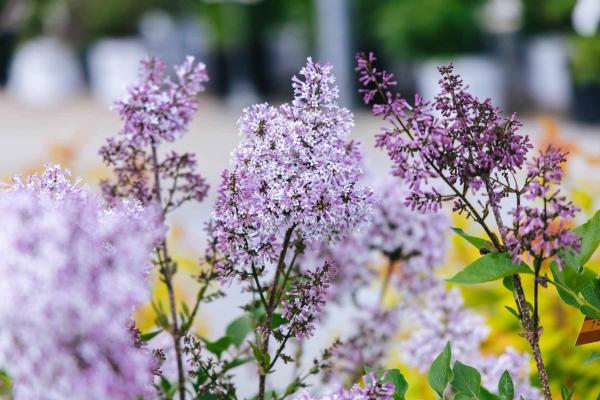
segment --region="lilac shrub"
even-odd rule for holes
[[[411,190],[405,204],[419,211],[439,210],[443,202],[451,202],[455,211],[475,221],[485,231],[487,239],[465,236],[480,249],[483,257],[467,268],[472,272],[480,268],[481,262],[491,262],[495,279],[512,276],[510,286],[514,296],[518,314],[534,356],[545,398],[551,398],[547,375],[539,346],[540,328],[538,310],[539,285],[546,286],[547,278],[540,276],[544,261],[555,261],[560,268],[563,255],[579,253],[581,237],[567,229],[567,221],[573,218],[578,210],[560,194],[559,188],[565,155],[552,147],[535,158],[527,165],[528,153],[532,146],[527,136],[519,133],[521,125],[514,114],[506,118],[489,100],[481,101],[470,94],[460,77],[454,73],[452,65],[440,67],[440,92],[431,103],[416,95],[413,105],[393,90],[397,84],[392,74],[377,68],[374,54],[359,53],[356,58],[363,100],[372,106],[372,112],[388,124],[377,137],[377,146],[386,150],[393,164],[392,173],[405,181]],[[521,281],[521,273],[534,272],[533,309],[529,309]],[[464,283],[478,283],[489,279],[480,274],[465,281],[466,274],[459,274],[452,280]],[[500,212],[509,202],[516,204],[511,213],[512,220],[507,225]],[[523,255],[533,261],[533,271],[519,259]],[[496,233],[490,223],[490,217],[496,223]],[[519,179],[526,172],[525,180]]]
[[[97,196],[76,181],[70,180],[69,171],[48,165],[42,175],[32,175],[26,181],[16,178],[0,190],[1,237],[0,266],[2,300],[0,306],[0,366],[5,367],[12,379],[14,398],[31,400],[75,398],[88,399],[130,399],[152,393],[153,374],[158,364],[152,353],[137,344],[131,326],[134,308],[147,302],[150,290],[147,277],[151,264],[149,255],[152,249],[164,236],[164,228],[158,210],[151,206],[144,209],[138,201],[120,201],[108,206]]]
[[[102,199],[60,167],[48,165],[42,174],[0,185],[0,294],[0,385],[10,379],[15,400],[65,399],[238,398],[234,368],[250,363],[257,376],[257,399],[404,400],[408,384],[398,369],[380,370],[400,336],[403,362],[427,374],[430,386],[441,398],[540,399],[543,394],[529,383],[529,356],[509,348],[501,355],[483,355],[480,347],[490,331],[481,317],[467,308],[457,288],[449,290],[437,275],[446,250],[447,218],[438,212],[446,200],[452,202],[454,210],[476,221],[488,236],[482,239],[455,230],[478,248],[482,257],[450,280],[456,283],[478,283],[502,278],[515,297],[518,315],[535,358],[545,399],[551,398],[539,344],[538,293],[551,282],[564,300],[591,316],[599,316],[597,275],[584,267],[598,243],[600,217],[572,231],[567,226],[579,210],[559,192],[565,154],[551,147],[528,162],[530,144],[515,116],[505,117],[490,102],[473,98],[451,66],[441,67],[441,93],[430,104],[417,96],[413,105],[391,90],[396,84],[393,75],[375,68],[373,54],[357,56],[363,98],[389,125],[377,137],[377,145],[387,151],[399,180],[387,180],[373,193],[363,182],[359,144],[347,138],[354,124],[352,114],[340,105],[332,66],[309,60],[292,81],[293,101],[276,107],[263,103],[245,109],[238,123],[242,141],[232,154],[230,168],[223,172],[212,217],[206,229],[210,240],[196,277],[199,289],[191,306],[176,298],[173,281],[178,268],[166,240],[168,215],[186,203],[204,201],[209,186],[198,172],[196,154],[169,151],[168,146],[185,135],[208,77],[205,66],[189,58],[169,72],[161,60],[150,57],[142,62],[140,80],[115,107],[124,126],[99,151],[114,176],[101,182]],[[194,332],[193,325],[202,305],[225,295],[216,285],[239,283],[250,299],[216,341]],[[357,311],[349,330],[320,354],[306,371],[300,361],[302,345],[316,333],[330,300],[342,304],[350,298]],[[132,320],[134,308],[149,301],[148,273],[155,267],[168,295],[168,311],[154,298],[155,330],[141,333]],[[308,379],[321,374],[325,380],[350,387],[322,397],[299,391],[309,385]],[[267,379],[275,370],[295,361],[291,381],[270,385]],[[534,275],[533,306],[529,306],[520,280],[525,272]],[[380,285],[379,300],[365,305],[358,292]],[[549,263],[554,280],[542,274],[542,267]],[[390,308],[386,289],[394,292],[396,301]],[[585,279],[565,279],[566,273],[580,273]],[[517,204],[509,212],[501,213],[510,199]],[[594,287],[570,287],[589,279]],[[385,266],[381,282],[375,263]]]

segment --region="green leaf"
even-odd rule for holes
[[[581,305],[579,308],[582,313],[587,316],[592,317],[590,318],[600,319],[600,312],[595,308],[590,307],[586,305]]]
[[[6,396],[10,394],[12,390],[12,388],[11,381],[9,377],[4,371],[0,370],[0,396]]]
[[[146,333],[145,334],[141,334],[140,339],[143,342],[145,342],[149,341],[164,331],[161,329],[155,331]]]
[[[577,294],[590,282],[597,279],[597,275],[593,270],[584,267],[578,270],[566,266],[560,271],[556,262],[551,262],[550,267],[554,280],[574,293]],[[576,305],[577,303],[573,304],[569,303],[568,300],[563,298],[564,301],[571,305]],[[561,288],[557,285],[557,290]],[[559,290],[559,296],[562,292]],[[570,294],[563,290],[568,295]]]
[[[161,387],[163,393],[166,397],[168,399],[172,399],[174,395],[177,390],[177,386],[172,384],[171,383],[168,379],[161,375],[160,380],[160,389]]]
[[[288,322],[290,322],[280,314],[278,313],[273,313],[272,316],[271,327],[272,329],[276,329],[280,326]]]
[[[512,293],[514,292],[514,278],[511,276],[507,276],[503,278],[503,285],[506,289]]]
[[[462,228],[454,227],[451,229],[457,234],[462,237],[479,250],[485,249],[491,252],[495,251],[493,244],[486,240],[482,238],[476,237],[468,234],[461,229]]]
[[[554,261],[550,266],[554,280],[554,284],[559,295],[566,304],[579,308],[582,313],[594,318],[600,318],[600,284],[597,274],[589,268],[582,267],[578,270],[574,268],[566,266],[560,272],[557,265]]]
[[[454,366],[453,371],[454,377],[452,381],[452,387],[461,393],[467,394],[473,399],[478,399],[481,386],[481,374],[474,368],[457,361]]]
[[[253,328],[252,323],[252,319],[247,315],[245,315],[236,319],[227,326],[226,331],[226,336],[230,338],[231,342],[237,347],[239,348],[242,343],[247,335],[251,332]]]
[[[258,345],[249,341],[248,342],[252,349],[254,358],[258,365],[262,367],[265,371],[266,372],[268,372],[267,369],[270,365],[270,355],[268,352],[264,352],[260,349]]]
[[[393,397],[394,400],[405,400],[405,395],[408,389],[408,383],[401,372],[397,369],[383,370],[376,370],[370,367],[365,367],[365,371],[367,374],[371,372],[375,372],[378,379],[382,379],[385,374],[384,382],[389,382],[393,383],[395,387],[395,391]]]
[[[590,282],[581,290],[581,294],[584,299],[589,303],[592,308],[593,306],[596,310],[600,310],[600,280],[596,278],[591,282]]]
[[[600,359],[600,353],[592,353],[584,363],[584,365],[587,365],[599,359]]]
[[[475,284],[492,281],[516,274],[527,273],[532,273],[531,269],[521,261],[519,264],[513,264],[512,258],[506,253],[489,253],[479,258],[453,277],[447,280],[449,282],[463,284]]]
[[[205,339],[202,339],[207,349],[208,350],[219,358],[220,358],[222,353],[232,344],[232,340],[227,336],[225,336],[214,342],[211,342]]]
[[[253,358],[235,358],[230,361],[224,363],[223,371],[227,371],[233,369],[237,367],[245,364],[253,360],[251,359]]]
[[[441,397],[443,397],[443,393],[445,389],[452,380],[453,378],[453,372],[450,366],[451,356],[451,349],[449,341],[443,350],[436,358],[433,362],[428,373],[428,383],[436,392]]]
[[[199,393],[197,399],[198,400],[218,400],[219,398],[216,394],[206,393]]]
[[[574,390],[567,387],[568,386],[562,385],[561,390],[561,395],[563,400],[571,400],[573,396],[574,392]]]
[[[482,386],[480,389],[479,395],[478,399],[483,400],[505,400],[499,396],[496,395],[491,393],[486,389]]]
[[[256,362],[260,365],[262,365],[263,359],[263,354],[260,348],[254,343],[250,341],[248,341],[249,345],[251,346],[254,358]]]
[[[499,381],[498,386],[498,392],[502,400],[514,400],[514,384],[509,372],[505,370],[502,375]]]
[[[518,312],[518,311],[511,307],[504,305],[505,309],[507,310],[519,320],[520,320],[520,316]]]
[[[582,238],[579,252],[573,256],[575,262],[580,266],[582,266],[586,264],[592,256],[595,251],[600,244],[600,211],[597,211],[592,218],[582,225],[572,230]]]

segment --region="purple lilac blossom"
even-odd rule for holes
[[[579,210],[562,195],[558,187],[562,180],[563,171],[561,164],[566,163],[566,154],[556,148],[549,146],[545,152],[540,152],[528,165],[528,183],[524,189],[524,197],[529,203],[514,208],[511,212],[513,219],[513,227],[507,230],[507,246],[515,260],[524,253],[542,259],[550,258],[567,249],[579,250],[580,242],[580,237],[565,226],[564,220],[572,219]],[[561,267],[560,258],[556,257],[557,264]]]
[[[486,181],[490,182],[493,194],[489,200],[495,204],[503,195],[500,185],[493,178],[514,173],[522,167],[531,146],[528,137],[517,133],[520,126],[514,115],[509,118],[502,117],[500,109],[494,107],[489,99],[481,101],[469,94],[461,78],[453,72],[452,64],[438,68],[442,77],[439,83],[442,90],[431,103],[423,100],[417,94],[413,106],[391,89],[398,85],[393,75],[376,67],[374,54],[359,53],[356,57],[360,83],[363,87],[360,91],[366,104],[373,104],[373,113],[382,118],[391,125],[377,136],[377,146],[386,149],[393,163],[393,174],[402,177],[410,185],[411,193],[406,202],[413,208],[421,210],[438,210],[444,197],[430,181],[438,178],[461,189],[465,186],[473,195],[486,188]],[[455,209],[464,211],[465,205],[454,197],[449,197],[455,200]]]
[[[408,307],[404,310],[405,320],[407,324],[406,328],[410,328],[408,338],[400,343],[402,361],[423,372],[427,371],[436,357],[444,348],[449,341],[452,346],[452,354],[455,359],[466,362],[479,354],[481,343],[489,335],[489,329],[481,316],[466,308],[462,297],[458,289],[447,290],[443,284],[439,284],[438,286],[429,290],[423,297],[421,305]]]
[[[393,383],[389,382],[384,382],[385,376],[381,377],[381,379],[377,378],[375,372],[371,372],[363,377],[363,385],[356,384],[349,390],[341,389],[334,393],[329,395],[319,396],[315,396],[305,391],[295,398],[295,400],[392,400],[393,398],[395,387]]]
[[[48,166],[42,175],[30,177],[25,183],[18,179],[0,191],[1,237],[0,262],[0,290],[2,297],[0,304],[0,364],[12,378],[14,399],[30,400],[76,398],[87,399],[130,399],[150,393],[156,361],[151,352],[138,346],[131,329],[132,314],[136,306],[147,302],[150,293],[147,275],[151,264],[150,255],[152,248],[165,234],[158,209],[151,207],[143,209],[137,201],[124,201],[107,208],[100,198],[69,178],[69,173],[55,166]]]
[[[189,57],[181,65],[174,67],[175,79],[167,76],[165,64],[159,59],[150,57],[141,62],[140,83],[129,88],[127,97],[116,103],[115,107],[123,123],[123,127],[118,137],[110,137],[100,151],[104,163],[113,169],[116,175],[116,181],[103,180],[100,185],[108,202],[118,198],[133,197],[145,204],[156,199],[160,194],[163,198],[165,212],[175,209],[188,200],[202,201],[207,194],[208,186],[203,177],[196,172],[196,159],[193,153],[168,153],[161,162],[155,156],[156,147],[166,142],[172,142],[178,139],[186,132],[188,124],[198,107],[197,94],[204,90],[204,83],[209,79],[204,63],[194,64],[194,57]],[[153,184],[156,174],[163,182],[164,193],[157,193],[157,187]]]
[[[289,332],[286,335],[298,338],[312,337],[315,328],[314,324],[323,308],[326,303],[328,289],[332,278],[335,274],[335,267],[326,261],[323,266],[312,271],[309,271],[301,276],[296,282],[294,282],[290,291],[286,292],[286,296],[282,302],[283,316],[289,321],[281,327]]]
[[[481,372],[482,380],[482,385],[493,393],[497,393],[498,383],[504,371],[509,371],[514,384],[515,394],[515,399],[538,400],[544,399],[539,389],[531,386],[530,379],[530,356],[526,353],[520,353],[509,346],[500,356],[483,356],[473,364]]]
[[[239,121],[242,140],[232,156],[232,168],[223,172],[218,198],[213,215],[218,250],[226,256],[228,261],[219,265],[223,278],[230,278],[247,270],[252,265],[261,266],[275,262],[281,252],[285,237],[291,232],[293,241],[326,241],[342,238],[366,221],[371,210],[371,191],[358,182],[363,173],[360,167],[361,154],[356,142],[346,140],[354,124],[352,114],[337,104],[338,90],[335,83],[331,65],[314,62],[309,58],[299,77],[293,77],[294,101],[276,108],[264,103],[246,109]]]

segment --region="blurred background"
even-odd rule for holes
[[[386,156],[372,146],[380,123],[359,103],[353,57],[357,50],[376,51],[383,66],[396,73],[402,93],[409,98],[417,92],[430,99],[437,92],[437,65],[452,61],[477,97],[490,97],[508,113],[519,112],[525,130],[539,147],[552,143],[571,151],[565,190],[582,209],[581,223],[600,205],[600,0],[153,0],[0,0],[0,177],[36,172],[45,162],[58,162],[70,168],[91,187],[108,174],[96,152],[106,138],[118,132],[120,123],[110,104],[125,93],[126,87],[136,81],[139,59],[150,53],[164,58],[169,64],[177,63],[190,53],[207,64],[211,79],[189,133],[176,146],[197,152],[200,169],[212,186],[210,200],[177,211],[171,232],[184,273],[177,285],[180,298],[194,298],[193,280],[184,278],[194,274],[203,245],[204,223],[208,220],[220,175],[238,141],[236,121],[243,108],[259,101],[288,101],[291,95],[290,79],[310,56],[334,64],[343,103],[354,110],[357,124],[352,135],[363,143],[368,171],[375,175],[387,172]],[[592,398],[600,389],[600,371],[596,365],[583,365],[590,352],[599,350],[598,344],[575,348],[573,344],[583,318],[562,304],[550,289],[542,302],[547,317],[542,343],[555,389],[560,383],[575,384],[581,399]],[[484,314],[493,329],[483,351],[499,354],[508,344],[524,352],[527,344],[515,334],[518,328],[501,305],[510,303],[510,295],[495,284],[463,289],[468,304]],[[235,315],[239,300],[236,296],[204,312],[197,329],[215,338]],[[445,270],[449,275],[479,255],[454,237]],[[344,334],[339,325],[316,337],[315,348],[330,341],[333,334]],[[150,306],[138,311],[142,329],[151,329],[153,318]],[[410,398],[428,398],[428,390],[416,383],[410,388]],[[222,307],[232,311],[231,318],[217,318]],[[454,219],[453,224],[472,230],[462,219]],[[392,355],[389,363],[398,366],[397,356]],[[409,370],[413,383],[419,375]],[[165,296],[159,286],[154,295]]]

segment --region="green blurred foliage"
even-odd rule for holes
[[[137,22],[140,16],[146,11],[153,8],[159,8],[167,10],[174,10],[176,2],[167,0],[19,0],[24,2],[25,15],[22,28],[19,35],[23,40],[43,34],[51,34],[63,36],[77,46],[86,44],[100,37],[111,36],[121,36],[134,34],[137,30]],[[64,10],[66,12],[64,24],[57,31],[47,32],[46,21],[56,14],[62,14]]]
[[[253,40],[267,40],[275,34],[277,29],[286,23],[292,22],[307,28],[305,40],[312,40],[308,33],[313,30],[309,28],[313,23],[312,1],[290,1],[268,0],[246,3],[231,1],[222,1],[216,2],[210,1],[187,0],[183,2],[187,11],[195,13],[203,21],[207,23],[211,28],[213,39],[213,44],[216,48],[223,49],[246,45]]]
[[[594,84],[600,84],[600,35],[589,37],[574,37],[571,41],[572,48],[571,59],[571,67],[573,76],[575,83],[579,85]]]
[[[571,30],[571,14],[577,0],[522,0],[524,8],[524,31],[531,34],[553,31],[564,32]]]
[[[361,0],[360,11],[366,13],[366,24],[372,31],[375,39],[381,41],[383,46],[389,53],[399,57],[420,58],[435,56],[446,56],[477,51],[482,48],[484,36],[478,21],[481,7],[486,0],[389,0],[373,2],[369,0]]]
[[[137,22],[142,14],[146,11],[153,8],[162,8],[168,10],[173,9],[175,2],[167,0],[68,0],[70,10],[73,17],[72,21],[75,31],[80,33],[80,41],[86,43],[103,36],[123,36],[136,33],[137,29]]]

